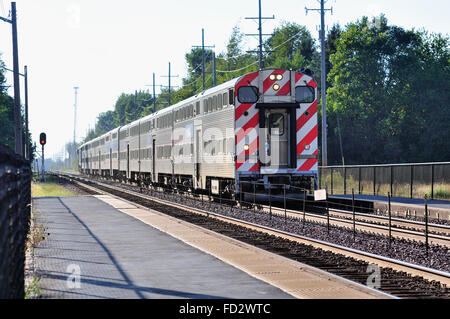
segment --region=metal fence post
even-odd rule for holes
[[[356,233],[355,215],[355,211],[354,194],[354,190],[352,187],[352,204],[353,220],[353,239],[355,239]]]
[[[241,208],[242,206],[242,183],[243,182],[239,181],[239,190],[240,198],[239,202]]]
[[[425,216],[425,238],[426,254],[427,258],[428,256],[428,252],[429,248],[428,241],[428,211],[427,204],[428,198],[427,200],[427,195],[425,195],[425,212],[424,210]]]
[[[333,194],[333,168],[331,168],[331,175],[330,173],[331,177],[331,186],[330,184],[331,190],[331,194]]]
[[[388,194],[388,206],[389,222],[389,247],[391,247],[391,199],[389,191]]]
[[[434,199],[434,164],[431,164],[431,199]]]
[[[306,197],[306,188],[304,191],[303,207],[303,226],[302,226],[304,229],[306,215],[305,211]]]
[[[376,168],[374,165],[373,170],[373,193],[375,197],[376,195]]]
[[[359,167],[358,172],[358,187],[359,195],[361,195],[361,171],[362,171],[361,167]]]
[[[253,197],[254,201],[253,204],[254,208],[254,212],[256,212],[256,181],[254,181],[253,184],[253,190],[254,192]]]
[[[327,192],[326,197],[326,205],[327,221],[327,233],[329,234],[330,227],[329,212],[328,194]]]
[[[390,169],[390,193],[393,194],[393,167],[391,164]]]
[[[346,172],[346,167],[344,167],[344,195],[348,194],[346,192],[346,183],[347,185],[346,180],[347,175]]]
[[[410,179],[410,198],[413,198],[413,181],[414,171],[414,167],[412,164],[410,167],[410,176],[411,174]]]
[[[271,187],[270,182],[268,183],[269,187],[269,196],[270,212],[270,219],[272,219],[272,209],[271,194]]]
[[[284,208],[285,222],[285,226],[287,222],[287,218],[286,203],[286,186],[284,183],[283,188],[283,192],[284,204]]]

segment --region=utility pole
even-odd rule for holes
[[[327,157],[327,133],[326,110],[326,72],[325,49],[325,11],[331,11],[332,15],[332,8],[328,9],[325,9],[325,0],[320,0],[321,8],[319,9],[309,9],[305,7],[306,14],[310,11],[319,11],[321,15],[321,27],[320,31],[321,51],[321,87],[322,109],[322,166],[328,166]]]
[[[14,124],[15,146],[15,152],[21,156],[23,156],[22,125],[21,107],[20,100],[20,93],[19,70],[18,45],[17,26],[16,2],[11,2],[11,20],[0,16],[0,20],[12,24],[13,60],[14,84]]]
[[[171,64],[169,61],[169,71],[168,76],[161,76],[164,77],[168,77],[168,88],[169,92],[168,99],[169,107],[171,104],[171,88],[175,86],[171,86],[171,78],[173,77],[177,77],[180,75],[171,75]],[[177,87],[176,85],[175,87]]]
[[[215,87],[217,85],[216,76],[216,59],[215,52],[213,52],[213,86]]]
[[[155,80],[155,73],[153,73],[153,81],[152,85],[144,85],[147,86],[152,86],[153,88],[153,113],[156,113],[156,85],[157,87]],[[161,87],[163,86],[161,85],[157,85]]]
[[[79,88],[80,87],[74,87],[74,91],[75,95],[74,94],[75,99],[74,104],[74,126],[73,143],[75,146],[76,142],[76,131],[77,113],[77,92]]]
[[[29,145],[29,128],[28,107],[28,75],[27,66],[24,66],[24,77],[25,83],[24,81],[25,89],[25,144],[24,142],[25,147],[25,151],[24,155],[27,160],[31,160],[31,151]]]
[[[215,45],[209,46],[205,46],[204,39],[204,30],[202,27],[202,45],[200,46],[193,46],[193,48],[201,48],[202,50],[202,74],[203,86],[203,90],[207,89],[206,88],[205,79],[205,74],[207,73],[205,69],[206,59],[205,52],[205,48],[215,48]],[[214,76],[215,78],[215,73]]]
[[[272,35],[270,34],[263,34],[262,31],[262,20],[265,19],[275,19],[275,18],[274,14],[272,17],[262,17],[261,0],[259,0],[259,16],[257,17],[247,17],[244,19],[258,20],[258,29],[259,33],[257,34],[246,34],[246,36],[258,36],[259,38],[259,50],[257,51],[247,51],[250,52],[258,52],[259,54],[259,67],[261,71],[264,67],[263,54],[263,42],[262,37]]]
[[[153,113],[156,113],[156,101],[155,86],[156,85],[155,82],[155,73],[153,73],[153,85],[152,83],[153,89]]]

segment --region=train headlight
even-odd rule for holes
[[[276,74],[276,79],[279,81],[283,79],[283,75],[282,74],[278,74],[277,76]]]
[[[249,150],[249,146],[250,145],[246,144],[244,146],[244,151],[248,151]]]
[[[274,84],[273,87],[274,90],[277,91],[281,88],[280,87],[278,84]]]
[[[274,81],[276,78],[277,77],[273,74],[271,74],[269,78],[270,78],[270,80]]]
[[[304,148],[306,150],[310,150],[310,144],[306,144]]]

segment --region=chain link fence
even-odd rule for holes
[[[31,208],[31,171],[29,163],[22,158],[14,154],[10,149],[5,146],[0,144],[0,299],[12,298],[23,299],[24,295],[25,244],[29,228],[29,224]]]
[[[320,188],[327,188],[330,194],[351,194],[353,189],[358,194],[380,196],[387,196],[389,192],[393,197],[424,198],[425,194],[429,199],[450,200],[450,162],[438,162],[436,163],[425,163],[374,165],[348,166],[339,166],[319,167],[319,182]]]

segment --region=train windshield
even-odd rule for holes
[[[243,86],[238,89],[238,99],[240,103],[254,103],[258,101],[258,88],[253,86]]]
[[[313,87],[309,86],[299,86],[295,88],[295,94],[296,102],[299,103],[310,103],[314,102],[315,96],[315,91]]]

